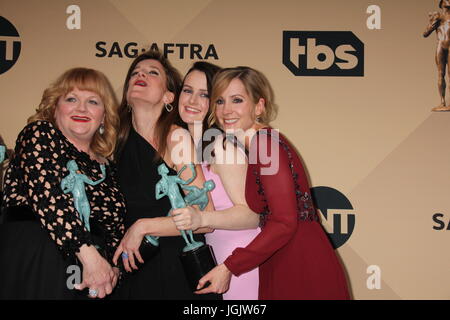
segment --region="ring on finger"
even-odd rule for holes
[[[128,259],[129,257],[128,253],[126,252],[122,252],[121,256],[122,256],[123,259]]]
[[[89,296],[94,298],[98,296],[98,291],[94,289],[89,288]]]

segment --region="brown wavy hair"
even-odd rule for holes
[[[139,55],[132,63],[129,68],[124,82],[122,100],[119,107],[120,126],[118,136],[118,141],[115,153],[116,158],[120,157],[120,154],[128,138],[132,123],[132,114],[127,99],[127,94],[129,86],[129,81],[132,73],[138,63],[144,60],[155,60],[161,63],[166,74],[167,81],[166,85],[168,90],[174,94],[174,99],[171,104],[175,107],[169,114],[164,107],[156,123],[155,130],[156,139],[158,144],[158,154],[156,155],[156,159],[163,158],[167,145],[167,137],[170,131],[171,127],[167,125],[167,119],[171,113],[177,112],[176,105],[178,101],[178,95],[181,84],[181,76],[179,72],[161,52],[157,50],[150,50]]]
[[[274,100],[274,92],[268,80],[262,72],[246,66],[240,66],[236,67],[222,69],[215,77],[213,82],[211,100],[210,99],[211,109],[211,113],[208,120],[210,126],[216,124],[217,120],[215,115],[216,111],[216,103],[217,99],[228,86],[233,79],[237,79],[241,80],[247,92],[256,106],[260,98],[264,99],[265,103],[265,107],[263,112],[259,117],[259,122],[266,125],[269,125],[271,121],[275,120],[278,112],[278,106]]]
[[[41,101],[37,109],[35,114],[28,119],[28,123],[40,120],[49,121],[56,127],[55,112],[59,98],[66,95],[75,88],[88,91],[94,92],[99,95],[104,105],[105,110],[104,127],[104,133],[100,134],[97,130],[92,139],[90,146],[91,150],[97,154],[107,158],[111,157],[116,147],[117,131],[119,120],[117,109],[118,102],[113,89],[107,77],[101,72],[93,69],[85,68],[73,68],[64,73],[52,84],[44,91]]]

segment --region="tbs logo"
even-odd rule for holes
[[[364,76],[364,45],[351,31],[283,31],[283,64],[296,76]]]

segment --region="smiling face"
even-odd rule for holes
[[[167,90],[167,77],[163,67],[159,61],[149,59],[151,60],[146,60],[140,61],[132,72],[128,83],[127,100],[132,106],[140,102],[148,103],[153,105],[165,103],[171,103],[173,100],[173,94]]]
[[[244,85],[240,79],[233,78],[226,89],[221,93],[219,93],[215,102],[216,106],[216,117],[221,128],[225,130],[232,131],[239,129],[248,130],[256,124],[256,118],[263,112],[264,106],[264,100],[260,98],[256,104],[248,93]]]
[[[58,99],[55,110],[55,121],[58,127],[64,135],[67,138],[76,145],[79,141],[91,143],[92,138],[104,119],[105,109],[103,102],[99,95],[94,92],[85,90],[79,90],[78,88],[74,88],[66,94]]]
[[[192,124],[196,121],[202,122],[204,119],[209,109],[209,96],[207,86],[207,80],[205,74],[195,69],[186,76],[179,99],[179,111],[181,119],[188,124]]]

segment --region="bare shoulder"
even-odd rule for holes
[[[168,164],[172,166],[178,166],[189,163],[194,162],[194,148],[193,141],[188,130],[176,125],[172,125],[170,129],[169,133],[167,137],[167,145],[164,160]]]
[[[221,136],[221,139],[217,139],[215,143],[214,149],[215,155],[213,167],[213,171],[222,176],[226,177],[233,173],[246,171],[247,165],[247,159],[244,151],[230,141]]]
[[[171,127],[167,136],[167,142],[168,146],[172,146],[180,142],[180,139],[183,139],[183,141],[189,141],[192,139],[188,130],[177,125],[173,124]]]

